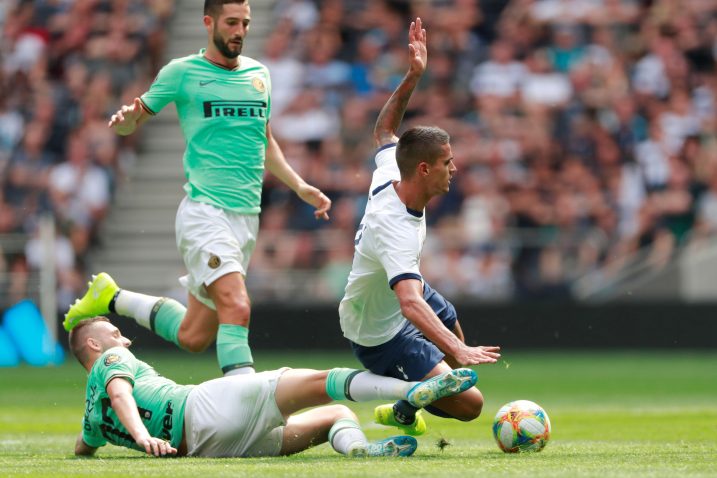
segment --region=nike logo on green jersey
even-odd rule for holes
[[[211,79],[213,80],[200,80],[199,83],[200,86],[205,86],[213,82],[218,81],[215,79]]]

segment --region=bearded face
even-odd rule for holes
[[[225,57],[231,59],[238,57],[241,53],[243,45],[243,38],[237,35],[227,38],[224,37],[215,23],[212,39],[215,46],[220,53]]]

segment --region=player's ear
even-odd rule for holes
[[[203,23],[209,34],[210,33],[211,34],[213,30],[213,26],[214,20],[210,15],[205,15],[203,18]]]
[[[426,162],[420,162],[417,167],[418,173],[419,175],[424,177],[428,175],[430,172],[430,165]]]
[[[101,347],[102,349],[100,342],[94,338],[90,337],[88,337],[86,342],[87,346],[89,349],[94,351],[101,352]]]

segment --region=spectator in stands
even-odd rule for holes
[[[15,150],[7,167],[7,182],[5,188],[5,196],[10,206],[23,211],[23,215],[27,218],[32,218],[50,209],[49,200],[47,193],[49,173],[55,162],[54,156],[48,151],[44,149],[48,134],[47,127],[43,124],[36,121],[27,125],[21,147]]]

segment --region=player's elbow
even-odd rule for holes
[[[95,451],[95,449],[76,447],[74,451],[75,456],[80,457],[90,457],[94,455]]]
[[[409,295],[400,295],[398,296],[400,308],[403,316],[408,318],[415,317],[420,309],[421,303],[423,300],[423,298]]]
[[[84,457],[93,456],[97,449],[98,448],[88,446],[81,437],[77,439],[75,444],[74,455],[80,457]]]
[[[421,282],[413,278],[406,280],[394,278],[391,285],[399,304],[403,316],[414,322],[427,314],[432,313],[423,296],[423,288]]]
[[[375,126],[373,134],[374,144],[377,148],[379,148],[387,144],[394,143],[395,141],[395,131],[381,127],[378,125]]]

